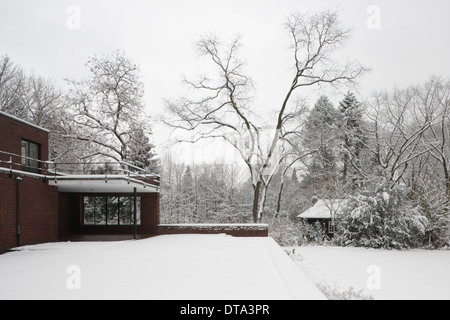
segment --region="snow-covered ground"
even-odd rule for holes
[[[318,287],[331,299],[441,299],[450,300],[450,251],[408,250],[404,251],[318,246],[288,247],[280,248],[272,238],[240,238],[223,235],[186,235],[160,236],[148,239],[111,242],[71,242],[51,243],[22,247],[17,251],[0,255],[0,299],[126,299],[249,300],[294,299],[325,299]]]
[[[239,238],[223,235],[190,235],[166,235],[147,239],[113,242],[77,242],[51,243],[22,247],[17,251],[0,255],[0,299],[182,299],[227,300],[314,299],[325,299],[324,295],[271,238]]]
[[[450,251],[405,250],[405,251],[369,249],[360,248],[315,246],[305,246],[303,247],[286,247],[285,249],[301,269],[327,294],[330,299],[351,299],[368,298],[388,300],[450,300]]]

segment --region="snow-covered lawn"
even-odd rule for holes
[[[407,250],[403,251],[340,247],[311,246],[285,248],[296,263],[318,286],[333,298],[369,298],[389,300],[450,300],[450,251]]]
[[[24,247],[17,251],[0,255],[0,299],[187,299],[224,300],[241,299],[325,299],[323,295],[312,282],[271,238],[239,238],[222,235],[166,235],[147,239],[113,242],[78,242],[50,243]]]
[[[222,235],[186,235],[160,236],[148,239],[111,242],[71,242],[51,243],[22,247],[17,251],[0,255],[0,299],[121,299],[256,300],[285,299],[325,299],[318,287],[331,299],[354,299],[363,298],[386,299],[450,299],[450,251],[408,250],[404,251],[316,246],[292,247],[279,247],[272,238],[240,238]],[[283,250],[289,252],[290,258]]]

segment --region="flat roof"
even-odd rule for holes
[[[25,120],[21,119],[17,117],[4,112],[0,111],[0,115],[3,116],[7,117],[15,121],[20,122],[27,125],[35,128],[46,132],[48,133],[51,131],[49,130],[32,123]]]
[[[63,242],[26,246],[16,249],[20,251],[0,255],[0,299],[101,299],[212,300],[286,300],[290,299],[321,300],[327,299],[313,282],[272,238],[267,237],[255,238],[242,238],[223,235],[187,235],[163,235],[141,240],[134,240],[111,242]],[[81,290],[69,290],[66,285],[69,275],[65,272],[70,265],[78,267],[81,274]],[[39,268],[29,267],[38,264]]]
[[[79,193],[133,193],[135,187],[138,193],[159,193],[159,186],[150,184],[140,180],[131,178],[125,175],[63,175],[65,176],[51,177],[47,177],[49,185],[57,187],[60,192]]]
[[[116,175],[112,174],[108,175],[60,175],[56,176],[39,174],[18,170],[0,167],[0,172],[7,174],[11,173],[18,176],[23,176],[40,179],[46,179],[49,185],[57,187],[59,192],[78,193],[133,193],[135,187],[138,193],[159,193],[160,186],[145,182],[126,175]]]

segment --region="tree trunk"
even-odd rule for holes
[[[256,185],[255,187],[254,185],[254,191],[253,206],[252,211],[254,224],[258,222],[258,210],[260,191],[261,181],[258,181]]]
[[[282,194],[284,186],[284,180],[282,176],[282,181],[280,187],[278,195],[277,204],[276,212],[275,214],[275,218],[277,218],[278,217],[281,210],[281,202]]]
[[[266,198],[267,193],[268,185],[264,184],[261,196],[260,203],[257,216],[257,223],[260,223],[261,221],[264,210]]]
[[[444,212],[448,212],[449,208],[450,200],[450,180],[446,180],[446,205],[444,210],[446,211]]]
[[[347,179],[348,163],[348,155],[346,152],[344,155],[343,163],[344,161],[343,166],[342,179],[345,184]]]

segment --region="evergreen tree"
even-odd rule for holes
[[[343,246],[357,246],[374,248],[397,249],[401,249],[418,247],[421,243],[421,239],[425,233],[426,220],[421,214],[417,207],[407,201],[406,191],[400,188],[394,189],[389,189],[389,183],[385,181],[377,187],[375,191],[369,195],[349,196],[343,209],[343,213],[339,221],[340,239]]]
[[[352,183],[352,187],[356,187],[358,178],[355,168],[361,168],[361,156],[365,139],[363,129],[363,117],[362,106],[353,93],[348,92],[339,104],[340,120],[340,139],[342,167],[342,181]]]
[[[309,184],[314,184],[323,182],[333,178],[336,174],[336,169],[337,151],[335,147],[335,139],[337,135],[338,121],[338,112],[326,96],[321,96],[317,101],[310,113],[305,125],[304,134],[304,145],[311,150],[317,150],[314,154],[307,165],[309,173],[304,178],[304,183]]]
[[[140,168],[148,170],[150,172],[155,173],[159,172],[158,162],[155,158],[156,155],[154,151],[155,146],[151,142],[149,136],[145,134],[144,130],[136,130],[130,134],[130,141],[128,145],[128,149],[125,157],[125,161],[131,164]]]
[[[181,212],[184,216],[184,222],[194,222],[195,218],[197,214],[196,197],[195,191],[196,191],[194,180],[190,166],[187,166],[183,174],[181,182]]]

